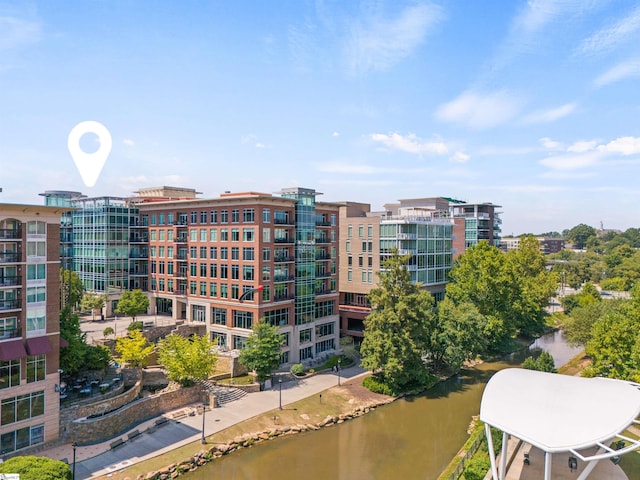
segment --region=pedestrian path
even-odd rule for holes
[[[89,446],[78,446],[76,450],[75,479],[80,480],[93,478],[111,473],[201,439],[202,433],[202,408],[194,407],[166,413],[161,417],[167,420],[157,425],[158,418],[143,422],[115,439]],[[205,417],[205,437],[221,431],[243,421],[278,407],[280,391],[279,386],[266,391],[251,393],[239,399],[206,412]],[[338,374],[329,372],[300,380],[282,382],[282,403],[286,405],[319,393],[327,389],[337,385]],[[65,459],[73,463],[73,448],[70,443],[38,452],[38,455],[60,460]],[[356,366],[342,369],[341,375],[343,383],[355,380],[367,372],[361,368]],[[118,438],[123,440],[126,444],[111,448]],[[198,412],[194,416],[188,413]],[[133,438],[128,438],[134,432]]]

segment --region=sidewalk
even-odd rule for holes
[[[76,479],[81,480],[106,475],[187,444],[200,440],[202,433],[201,407],[195,416],[183,416],[176,420],[171,420],[161,425],[152,433],[144,433],[149,426],[153,427],[158,417],[146,421],[137,425],[130,430],[105,442],[88,446],[77,446],[76,451]],[[242,398],[206,412],[205,419],[205,435],[208,436],[248,419],[278,407],[279,403],[279,388],[275,387],[270,390],[249,394]],[[329,388],[337,385],[337,374],[329,372],[296,381],[282,382],[282,404],[288,404],[319,393]],[[70,443],[39,452],[38,455],[60,460],[66,458],[71,465],[73,461],[73,449]],[[343,383],[351,382],[366,373],[361,367],[353,366],[342,370],[341,374]],[[124,440],[128,438],[127,434],[136,430],[142,433],[114,450],[109,446],[119,438]],[[172,419],[182,412],[183,408],[178,411],[164,413],[163,418]]]

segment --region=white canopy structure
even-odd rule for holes
[[[640,414],[640,385],[625,381],[601,378],[582,378],[513,368],[500,371],[491,378],[484,391],[481,404],[480,419],[484,422],[489,450],[493,480],[504,480],[506,475],[506,449],[508,434],[542,450],[545,454],[545,480],[551,480],[551,460],[554,453],[567,452],[588,464],[577,480],[585,480],[599,461],[640,449],[640,441],[626,437],[622,433],[632,424],[640,424],[637,419]],[[492,442],[490,426],[503,431],[503,447],[499,476]],[[617,439],[629,442],[627,446],[617,450],[609,445]]]

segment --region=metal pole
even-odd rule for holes
[[[337,368],[338,372],[338,386],[341,386],[341,360],[339,357],[338,362]]]
[[[77,443],[75,442],[72,443],[73,452],[73,456],[72,473],[72,480],[75,480],[76,464],[76,453]]]
[[[282,410],[282,380],[280,379],[278,380],[279,384],[279,410]]]
[[[205,431],[205,419],[206,407],[206,403],[203,403],[202,408],[203,406],[203,411],[202,428],[201,444],[206,444]]]

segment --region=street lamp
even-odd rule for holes
[[[72,480],[75,480],[76,462],[76,453],[77,443],[75,442],[72,443],[73,453],[72,473]]]
[[[341,384],[341,360],[342,359],[338,358],[337,370],[338,372],[338,386],[342,385]]]
[[[203,410],[202,429],[201,442],[202,444],[206,444],[205,433],[205,423],[206,403],[203,403],[202,408],[203,406]]]
[[[278,379],[279,387],[279,410],[282,410],[282,379]]]

